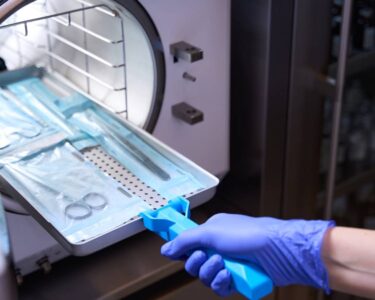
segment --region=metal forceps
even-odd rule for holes
[[[106,134],[118,143],[135,159],[151,172],[160,178],[164,181],[167,181],[171,179],[171,176],[164,170],[160,167],[149,157],[145,154],[129,141],[116,132],[117,131],[109,127],[109,125],[104,122],[99,118],[95,115],[89,115],[89,120],[101,125],[104,130],[105,135]],[[131,133],[134,134],[136,133]]]
[[[40,135],[42,131],[42,127],[46,127],[46,124],[41,122],[35,115],[34,113],[21,103],[19,99],[9,91],[5,89],[0,89],[0,97],[6,101],[13,104],[21,111],[26,115],[30,117],[32,120],[38,124],[38,126],[34,125],[22,128],[13,128],[3,124],[2,125],[3,130],[0,131],[0,150],[9,147],[12,143],[10,137],[14,135],[27,139],[31,139]],[[24,121],[20,123],[28,123]]]

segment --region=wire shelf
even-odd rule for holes
[[[90,95],[90,98],[94,98],[97,102],[101,102],[92,90],[92,84],[94,83],[109,92],[120,92],[124,93],[124,103],[119,105],[120,109],[111,109],[128,119],[127,78],[126,70],[125,35],[124,21],[118,12],[104,4],[94,5],[86,0],[75,0],[82,7],[60,12],[49,13],[46,15],[14,22],[0,26],[0,30],[8,29],[24,44],[48,58],[44,63],[44,67],[52,73],[61,73],[61,65],[81,76],[85,79],[85,85],[77,87],[83,94]],[[87,13],[94,10],[105,17],[115,18],[119,27],[120,37],[118,38],[109,37],[91,29],[87,25]],[[94,38],[97,42],[106,44],[110,47],[121,47],[120,54],[117,62],[113,62],[108,59],[97,54],[88,47],[87,37]],[[92,65],[94,62],[105,68],[119,71],[123,78],[119,80],[123,84],[119,86],[107,81],[107,72],[98,72],[99,74],[92,73]],[[53,44],[58,42],[65,47],[69,53],[77,53],[83,57],[82,62],[83,66],[79,66],[68,58],[58,51],[59,47],[54,47]],[[32,40],[30,32],[32,23],[36,23],[46,37],[44,42]],[[68,30],[70,35],[63,34],[58,30],[51,30],[50,21]],[[21,51],[21,45],[18,45],[17,53],[21,60],[28,57],[27,51]],[[76,38],[82,35],[82,41],[78,44],[72,37]],[[73,20],[73,16],[77,16],[81,19],[78,21]],[[103,22],[109,21],[104,19]],[[5,46],[5,48],[13,48]]]

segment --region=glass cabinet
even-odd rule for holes
[[[329,54],[328,75],[336,80],[336,97],[326,97],[322,109],[323,124],[321,132],[320,171],[320,190],[317,195],[317,217],[333,218],[338,225],[371,229],[375,229],[375,1],[371,0],[333,0],[331,8],[330,49]],[[345,299],[356,300],[362,298],[336,293],[325,298],[338,300]],[[340,66],[343,77],[342,85],[339,84]],[[340,60],[340,53],[342,56],[347,46],[347,55]],[[339,88],[342,88],[341,97],[337,97]],[[338,126],[334,129],[335,118],[337,118]],[[343,42],[346,38],[347,44]]]
[[[228,202],[240,208],[242,213],[290,219],[295,218],[315,219],[332,218],[340,225],[375,229],[375,0],[296,0],[272,1],[256,0],[250,1],[232,0],[232,90],[231,107],[232,113],[231,172],[227,179],[233,179],[228,186]],[[289,287],[278,290],[273,297],[278,300],[303,299],[316,300],[318,291],[301,287]],[[334,293],[326,299],[358,299],[351,296]]]

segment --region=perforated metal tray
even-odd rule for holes
[[[104,234],[89,238],[73,244],[63,235],[39,212],[30,203],[17,189],[18,188],[0,177],[0,189],[17,201],[57,240],[71,253],[75,255],[87,255],[140,232],[144,229],[142,221],[139,216],[134,216],[130,219],[119,226],[113,228],[113,230]],[[105,107],[100,107],[110,116],[115,119],[157,152],[185,172],[185,171],[197,180],[201,185],[198,190],[191,191],[179,194],[174,196],[183,196],[190,201],[191,207],[195,207],[209,200],[214,194],[219,181],[216,177],[207,172],[191,161],[158,140],[150,134],[118,116]],[[144,182],[118,161],[99,146],[95,147],[87,148],[81,152],[85,158],[93,163],[102,171],[124,186],[129,191],[149,204],[150,208],[155,210],[165,205],[169,199],[164,198],[158,190],[149,182]],[[25,74],[21,74],[11,81],[21,80]],[[144,174],[138,174],[141,178]]]
[[[9,194],[23,206],[43,227],[73,255],[82,256],[90,254],[138,233],[144,230],[143,223],[139,216],[135,216],[130,219],[120,226],[113,228],[113,230],[102,235],[81,241],[73,244],[40,214],[18,190],[9,183],[3,180],[2,184],[2,190]],[[143,181],[115,159],[99,146],[83,150],[82,153],[87,160],[90,161],[102,171],[128,189],[132,194],[137,196],[149,204],[150,208],[155,210],[165,205],[168,201],[159,192]],[[207,201],[214,195],[216,187],[218,183],[218,179],[201,168],[189,160],[160,142],[143,130],[134,127],[133,130],[147,143],[178,166],[186,170],[201,182],[204,188],[185,194],[178,196],[183,196],[191,202],[191,206],[195,207]]]

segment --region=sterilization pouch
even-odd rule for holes
[[[22,91],[24,92],[26,90],[47,107],[51,111],[58,115],[60,119],[64,119],[70,116],[75,112],[83,110],[92,106],[93,105],[92,101],[80,94],[75,92],[70,95],[63,97],[58,96],[52,91],[38,78],[30,78],[11,85],[9,87],[12,91],[18,94]]]
[[[141,212],[151,207],[139,197],[132,194],[123,186],[99,170],[92,164],[84,159],[80,153],[69,144],[61,145],[32,157],[4,166],[0,173],[22,195],[37,212],[41,215],[62,235],[72,244],[78,244],[109,232],[113,230]]]
[[[34,115],[38,117],[38,119],[47,124],[51,127],[57,128],[65,132],[70,136],[74,136],[76,133],[65,121],[63,117],[54,111],[50,109],[49,105],[45,104],[55,100],[52,100],[58,98],[44,86],[46,85],[42,85],[43,89],[38,86],[41,84],[40,80],[35,78],[31,78],[12,84],[7,87],[20,101],[23,105],[32,111]]]
[[[17,110],[17,117],[4,112],[4,116],[0,116],[1,122],[9,122],[8,127],[19,133],[8,133],[6,137],[14,135],[23,138],[31,136],[30,132],[38,132],[29,142],[20,142],[13,148],[8,145],[9,139],[0,140],[4,148],[2,157],[0,154],[0,187],[15,199],[55,238],[73,255],[87,255],[144,230],[138,214],[148,209],[157,209],[165,205],[169,199],[179,196],[186,196],[194,206],[204,203],[213,196],[219,180],[183,156],[168,147],[143,130],[122,119],[110,110],[71,90],[68,96],[59,97],[39,78],[28,78],[10,84],[0,92],[5,95],[2,100],[7,101],[10,108]]]
[[[43,137],[49,135],[56,133],[56,129],[49,126],[42,122],[38,122],[37,120],[33,119],[31,115],[19,105],[7,97],[3,90],[0,89],[0,159],[7,155],[7,153]]]
[[[86,135],[70,126],[66,121],[66,115],[68,115],[80,108],[82,109],[90,106],[91,101],[84,97],[76,93],[67,97],[62,98],[56,95],[38,78],[30,78],[9,85],[7,88],[12,92],[14,96],[19,102],[23,109],[30,111],[33,115],[34,119],[38,119],[38,123],[45,124],[46,127],[61,131],[67,135],[67,139],[78,149],[80,150],[86,147],[95,146],[95,141],[91,139]]]
[[[108,113],[95,107],[73,114],[69,122],[90,136],[97,140],[98,144],[144,182],[159,192],[164,198],[169,199],[201,190],[205,187],[193,176],[179,167],[147,143],[134,132],[111,117]]]
[[[43,135],[31,140],[31,141],[4,153],[0,158],[0,168],[8,164],[17,162],[21,160],[26,159],[32,156],[34,156],[49,149],[57,146],[58,145],[66,142],[67,138],[65,134],[60,132],[52,132],[51,134],[47,134]]]

